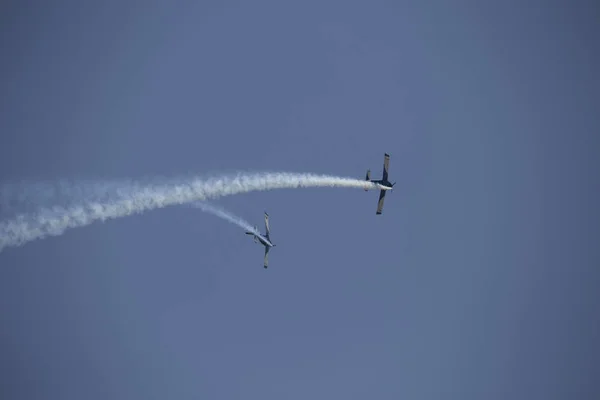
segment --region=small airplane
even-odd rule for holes
[[[255,226],[254,232],[248,231],[244,232],[248,235],[252,235],[256,243],[260,243],[265,247],[264,260],[264,268],[266,269],[268,266],[268,253],[271,247],[275,246],[270,239],[269,216],[265,211],[265,226],[266,232],[264,236],[260,234],[257,227]]]
[[[382,214],[382,210],[384,205],[384,201],[387,189],[391,191],[396,182],[393,183],[389,182],[388,177],[389,160],[390,156],[386,153],[384,153],[383,175],[381,180],[370,180],[370,170],[367,170],[366,176],[365,180],[374,183],[378,185],[380,189],[380,192],[376,214],[377,215]],[[365,191],[369,191],[366,188]]]

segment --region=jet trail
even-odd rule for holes
[[[219,207],[210,204],[206,202],[195,202],[190,206],[197,208],[221,218],[240,227],[246,231],[253,232],[259,235],[261,234],[249,223],[242,218],[235,215]]]
[[[0,223],[0,253],[6,246],[19,246],[34,240],[63,234],[67,229],[86,226],[94,222],[123,217],[159,208],[175,205],[256,191],[265,191],[274,189],[320,187],[338,187],[368,189],[379,189],[379,185],[363,180],[332,176],[301,173],[273,172],[269,173],[243,173],[206,179],[194,178],[171,180],[160,179],[144,182],[102,182],[62,183],[53,188],[54,192],[49,192],[44,184],[29,184],[23,189],[3,185],[0,191],[4,202],[8,201],[12,208],[14,202],[11,198],[18,197],[17,203],[26,202],[29,210],[33,205],[34,211],[18,215]],[[50,198],[59,201],[60,205],[46,204]],[[38,194],[38,188],[44,188],[44,195]]]

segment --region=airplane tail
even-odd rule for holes
[[[370,170],[367,170],[365,178],[366,181],[370,181]],[[365,191],[368,191],[368,189],[365,189]]]
[[[256,234],[258,231],[256,225],[254,228],[254,232],[250,231],[245,231],[245,234],[250,235],[256,235]]]

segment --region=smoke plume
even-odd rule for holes
[[[68,229],[85,226],[94,222],[128,216],[158,208],[256,191],[316,187],[338,187],[364,189],[379,189],[378,185],[367,181],[333,176],[296,173],[243,173],[207,179],[195,178],[172,180],[149,180],[145,182],[91,182],[75,183],[61,182],[57,185],[39,184],[28,184],[23,187],[11,186],[2,186],[0,191],[2,202],[0,206],[5,206],[8,211],[20,210],[22,202],[27,210],[0,222],[0,253],[6,246],[19,246],[36,239],[60,235]]]

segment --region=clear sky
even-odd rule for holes
[[[592,1],[469,1],[236,1],[4,1],[0,7],[0,181],[135,178],[242,170],[314,172],[362,178],[369,167],[378,179],[384,152],[391,153],[390,180],[398,182],[380,217],[375,215],[377,194],[351,189],[280,190],[225,198],[217,203],[262,228],[263,210],[270,212],[273,248],[268,271],[262,268],[263,250],[235,226],[191,207],[174,207],[93,225],[0,253],[0,399],[366,399],[599,399],[599,369],[600,200],[598,172],[600,81],[597,42],[600,7]]]

